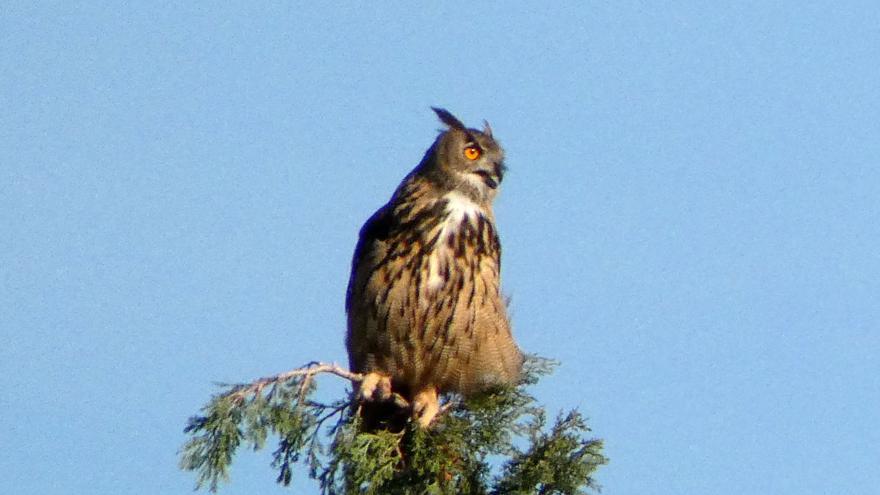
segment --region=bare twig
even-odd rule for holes
[[[352,372],[334,363],[309,362],[306,366],[271,376],[260,378],[248,384],[241,385],[228,395],[235,401],[239,402],[251,395],[261,394],[266,387],[271,386],[270,395],[274,392],[278,385],[291,379],[299,377],[304,377],[298,389],[301,401],[314,376],[321,373],[326,373],[335,375],[355,383],[360,383],[364,378],[364,374]],[[403,408],[411,407],[409,402],[399,394],[393,393],[391,400],[396,406]]]
[[[357,383],[363,380],[363,375],[359,373],[354,373],[334,363],[328,363],[310,362],[306,366],[271,376],[260,378],[248,384],[242,385],[229,395],[236,400],[242,400],[248,395],[261,393],[264,388],[270,385],[274,387],[278,384],[296,377],[306,376],[305,384],[315,375],[321,373],[329,373],[339,376],[355,383]]]

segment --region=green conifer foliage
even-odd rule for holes
[[[184,431],[190,437],[181,450],[180,468],[196,472],[197,486],[215,492],[228,478],[228,470],[241,443],[256,450],[264,448],[269,438],[277,439],[272,465],[278,472],[277,481],[285,486],[291,482],[294,464],[302,463],[325,494],[578,494],[598,489],[592,474],[608,460],[602,455],[602,441],[590,437],[590,428],[577,410],[559,416],[549,427],[544,411],[526,389],[553,369],[554,362],[532,356],[528,359],[524,381],[519,387],[500,389],[463,401],[454,399],[445,403],[443,413],[429,430],[410,423],[401,431],[363,431],[358,415],[348,396],[330,403],[317,402],[312,398],[318,373],[332,373],[357,383],[361,376],[332,365],[313,363],[303,368],[250,383],[230,386],[212,398],[199,415],[190,418]],[[407,407],[402,398],[396,397],[399,407]]]

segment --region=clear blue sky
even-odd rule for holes
[[[611,461],[597,476],[607,494],[875,494],[880,481],[880,13],[877,2],[614,2],[557,5],[448,2],[420,9],[348,3],[325,8],[285,1],[274,5],[80,2],[4,2],[0,9],[0,483],[0,493],[189,494],[195,478],[175,467],[185,421],[215,392],[214,381],[244,381],[318,359],[345,362],[343,298],[357,229],[419,159],[440,126],[428,106],[444,106],[473,126],[486,117],[507,149],[509,170],[496,208],[504,248],[503,285],[512,298],[515,333],[523,349],[561,360],[563,366],[535,390],[551,411],[578,406],[589,418]],[[276,488],[267,453],[245,453],[237,461],[224,494],[315,492]]]

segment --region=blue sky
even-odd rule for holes
[[[185,421],[215,392],[214,381],[243,381],[317,360],[345,362],[343,298],[357,229],[419,159],[440,126],[429,106],[444,106],[473,126],[488,118],[507,151],[509,171],[495,208],[504,247],[503,286],[512,297],[515,334],[522,348],[563,362],[534,392],[551,411],[577,407],[586,414],[612,462],[597,474],[606,494],[874,493],[880,481],[880,333],[880,10],[874,2],[582,2],[565,5],[448,2],[420,8],[375,4],[118,4],[110,2],[4,2],[0,12],[0,460],[1,493],[190,493],[195,478],[175,467]],[[222,493],[314,493],[309,482],[276,489],[267,453],[242,453]]]

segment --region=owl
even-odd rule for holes
[[[467,128],[446,109],[432,108],[445,126],[417,166],[402,180],[389,201],[368,219],[361,229],[353,260],[346,300],[347,326],[346,342],[351,370],[365,374],[356,396],[362,404],[386,401],[394,391],[410,402],[412,419],[427,428],[439,411],[438,396],[449,392],[468,396],[496,386],[515,384],[521,375],[523,356],[513,339],[500,284],[500,244],[491,207],[505,172],[503,151],[486,122],[482,130]]]

